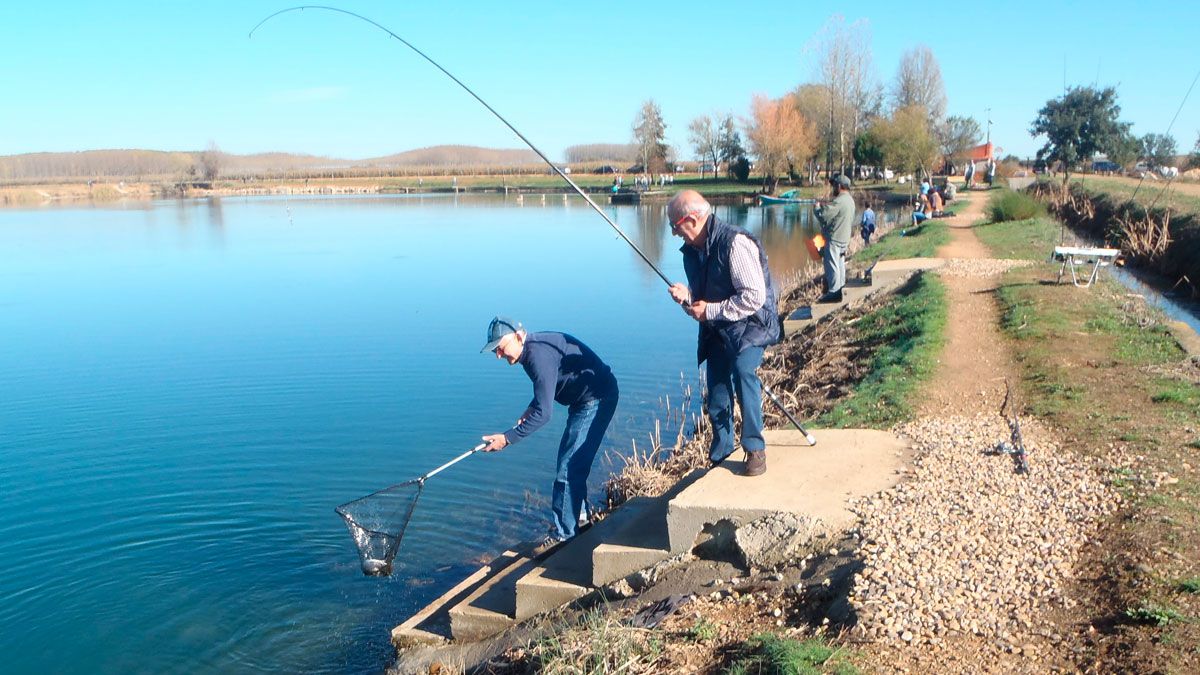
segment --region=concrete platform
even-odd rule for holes
[[[911,258],[908,259],[880,261],[873,269],[873,282],[871,286],[856,285],[853,279],[849,279],[843,290],[843,302],[826,304],[818,303],[811,305],[811,318],[799,318],[798,311],[783,319],[785,333],[790,334],[843,308],[855,306],[880,293],[892,292],[904,284],[917,272],[937,268],[945,264],[945,260],[934,258]]]
[[[744,464],[731,458],[709,472],[670,501],[667,516],[669,546],[672,554],[690,550],[705,527],[723,520],[740,525],[774,512],[789,512],[820,519],[829,532],[846,528],[854,522],[854,515],[845,507],[849,499],[874,493],[895,485],[899,479],[898,471],[908,458],[910,450],[905,442],[889,432],[856,429],[852,430],[810,430],[817,439],[816,446],[809,446],[801,432],[794,430],[765,431],[768,448],[768,472],[762,476],[750,478],[740,475]]]

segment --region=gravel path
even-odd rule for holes
[[[988,454],[998,442],[1009,438],[1008,427],[997,414],[970,417],[925,418],[896,430],[911,439],[919,452],[907,481],[895,488],[855,503],[864,567],[855,578],[850,600],[859,617],[856,629],[868,639],[895,644],[936,644],[953,635],[979,635],[1003,651],[1019,651],[1032,634],[1050,635],[1055,628],[1044,618],[1052,607],[1070,607],[1072,602],[1064,593],[1080,548],[1092,534],[1097,521],[1117,507],[1119,496],[1106,485],[1099,470],[1063,453],[1045,430],[1023,420],[1022,431],[1029,453],[1030,474],[1016,474],[1011,456]]]
[[[1024,267],[1034,264],[1030,261],[988,258],[950,258],[943,267],[938,269],[938,273],[945,276],[958,277],[990,277],[1000,275],[1015,267]]]

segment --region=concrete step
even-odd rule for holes
[[[515,623],[516,607],[516,582],[536,566],[536,560],[519,554],[503,568],[496,571],[448,611],[451,634],[456,641],[477,641],[499,633]]]
[[[534,567],[515,583],[515,620],[521,621],[555,609],[582,597],[592,590],[592,586],[578,584],[553,578],[555,572],[542,567]]]
[[[604,542],[594,549],[592,559],[592,585],[603,586],[660,562],[672,555],[666,524],[667,513],[670,501],[704,476],[706,470],[696,470],[680,479],[667,493],[655,498],[632,498],[622,509],[635,504],[639,512],[606,535]]]
[[[895,485],[899,479],[898,471],[910,452],[906,443],[889,432],[858,429],[811,430],[818,443],[811,447],[798,430],[766,430],[768,471],[760,477],[742,476],[743,460],[730,458],[710,471],[670,500],[667,512],[667,528],[670,551],[677,553],[690,550],[706,527],[726,520],[736,527],[774,512],[789,512],[817,519],[831,532],[852,525],[855,517],[846,507],[849,499],[875,493]]]
[[[822,303],[814,304],[807,308],[812,313],[806,318],[801,318],[803,312],[806,308],[801,308],[789,316],[784,318],[784,329],[786,334],[791,334],[843,308],[858,305],[876,294],[891,292],[903,285],[912,275],[920,271],[939,268],[945,264],[945,260],[934,258],[912,258],[908,259],[880,261],[873,269],[871,286],[860,285],[849,279],[843,290],[843,303]]]
[[[632,533],[642,529],[663,531],[665,527],[665,508],[658,505],[663,499],[636,498],[630,500],[553,552],[516,583],[516,619],[521,620],[553,609],[582,597],[593,588],[596,575],[595,551],[607,542],[615,540],[627,542],[637,540]],[[607,566],[601,566],[600,577],[607,577],[614,573]],[[606,565],[611,558],[602,553],[600,559],[602,565]],[[612,578],[619,578],[628,572]]]
[[[520,555],[513,551],[505,551],[486,565],[482,567],[413,616],[392,630],[391,637],[393,644],[400,648],[405,648],[413,645],[438,643],[453,637],[452,632],[450,611],[485,584],[496,573],[517,561]]]

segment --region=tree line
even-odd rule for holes
[[[964,162],[968,151],[982,141],[983,132],[974,118],[946,115],[947,99],[939,65],[931,49],[920,44],[904,53],[890,86],[884,86],[875,75],[869,30],[865,22],[848,23],[840,16],[831,18],[811,44],[815,57],[813,77],[779,99],[758,95],[750,101],[748,115],[738,118],[728,111],[697,116],[688,125],[688,138],[694,158],[704,166],[720,167],[726,176],[745,178],[752,157],[768,191],[784,176],[813,182],[821,172],[860,174],[867,168],[889,167],[905,173],[932,172],[949,163]],[[665,127],[658,104],[649,99],[638,112],[633,125],[633,141],[643,165],[652,170],[670,161],[671,152],[663,143]]]

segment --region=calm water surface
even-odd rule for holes
[[[612,366],[621,383],[622,401],[606,444],[613,454],[645,441],[666,395],[677,401],[683,382],[695,381],[694,323],[669,303],[662,281],[581,200],[487,197],[251,198],[0,211],[0,486],[5,498],[0,520],[0,652],[12,673],[377,672],[389,661],[388,630],[464,575],[481,556],[543,533],[555,450],[565,417],[560,409],[547,429],[499,454],[473,457],[430,480],[390,580],[364,578],[335,505],[421,474],[474,445],[481,434],[505,430],[528,403],[531,385],[521,370],[478,352],[493,314],[510,314],[534,330],[564,330],[586,341]],[[803,244],[791,234],[809,223],[807,209],[718,207],[719,215],[761,234],[777,275],[805,262]],[[677,239],[669,237],[661,204],[608,211],[670,278],[683,280]],[[600,459],[592,483],[599,486],[612,464]]]

